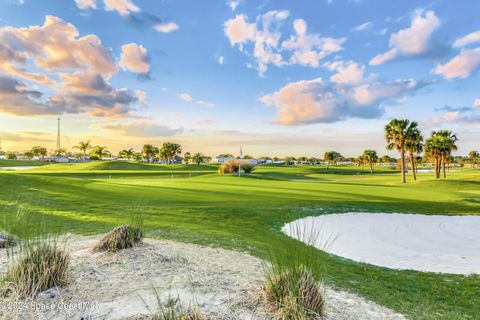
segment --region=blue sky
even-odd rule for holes
[[[386,153],[382,128],[392,117],[405,117],[419,122],[426,136],[434,129],[447,128],[459,134],[459,154],[479,148],[480,116],[479,68],[480,64],[480,3],[476,1],[383,1],[377,0],[225,1],[66,0],[62,1],[4,0],[0,5],[0,133],[3,149],[22,151],[38,143],[54,149],[56,116],[62,117],[62,145],[68,149],[82,139],[90,139],[95,144],[106,145],[113,151],[129,147],[139,148],[144,143],[160,144],[166,140],[180,142],[186,151],[199,151],[212,155],[225,152],[236,153],[241,145],[246,153],[256,155],[319,155],[332,148],[352,157],[367,148],[374,148],[381,154]]]

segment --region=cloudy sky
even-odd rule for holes
[[[111,151],[132,147],[139,149],[143,143],[161,144],[167,140],[182,143],[184,151],[200,151],[213,156],[225,152],[238,153],[239,148],[252,155],[298,155],[319,156],[326,150],[333,149],[352,157],[366,148],[374,148],[381,154],[386,153],[383,132],[384,125],[395,116],[418,121],[426,136],[433,130],[444,128],[453,129],[460,137],[459,154],[480,148],[480,25],[478,0],[450,1],[312,0],[291,1],[281,0],[157,0],[1,0],[0,5],[0,135],[3,149],[21,151],[40,144],[54,150],[56,135],[56,117],[62,118],[62,146],[69,149],[80,140],[90,139],[94,145],[107,145]]]

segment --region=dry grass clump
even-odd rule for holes
[[[3,282],[3,289],[4,293],[10,293],[18,297],[31,297],[42,291],[51,288],[65,285],[68,281],[68,274],[70,258],[66,252],[57,247],[56,243],[50,243],[47,241],[39,241],[41,242],[22,245],[23,253],[15,264],[8,270]]]
[[[237,173],[238,173],[240,165],[240,162],[235,160],[230,160],[220,165],[219,172],[220,174]]]
[[[140,226],[127,225],[123,225],[116,228],[111,231],[106,235],[91,249],[95,252],[105,251],[112,252],[116,252],[123,249],[130,248],[137,244],[141,242],[143,238],[143,230]]]
[[[320,285],[323,273],[323,266],[315,247],[296,242],[286,242],[280,249],[270,252],[269,259],[264,265],[264,270],[266,281],[264,288],[264,295],[266,302],[271,308],[279,319],[292,320],[308,320],[317,319],[324,315],[325,307],[325,302]],[[313,243],[319,237],[313,235],[311,239],[305,239],[305,243]],[[301,229],[295,232],[303,233]]]
[[[300,269],[296,270],[290,270],[270,277],[264,289],[267,301],[273,308],[276,312],[277,317],[281,319],[302,320],[313,319],[317,318],[323,314],[325,307],[325,302],[317,282],[309,271],[305,269]]]

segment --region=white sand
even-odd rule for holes
[[[147,240],[141,246],[121,251],[117,254],[101,253],[92,253],[89,249],[100,237],[84,237],[74,236],[69,241],[69,246],[72,257],[71,283],[67,287],[54,290],[52,296],[44,293],[32,301],[38,306],[45,306],[48,302],[58,306],[67,306],[76,302],[88,302],[98,304],[98,308],[78,308],[67,310],[52,309],[35,311],[30,308],[9,312],[5,307],[11,300],[0,301],[0,319],[35,319],[44,320],[85,319],[141,319],[133,317],[151,314],[140,296],[154,309],[158,308],[152,285],[156,288],[164,304],[168,296],[179,298],[186,309],[195,300],[198,308],[210,316],[212,320],[223,319],[274,319],[260,295],[263,281],[262,263],[259,259],[237,252],[169,241]],[[404,320],[403,316],[395,313],[390,310],[350,293],[324,287],[327,304],[327,315],[325,320]],[[5,272],[8,261],[5,250],[0,250],[0,272]]]
[[[453,216],[396,214],[346,213],[304,218],[293,222],[284,226],[283,231],[291,236],[308,243],[308,239],[316,238],[315,246],[333,254],[357,261],[390,268],[401,269],[411,269],[420,271],[462,274],[480,274],[480,216]]]
[[[34,168],[38,168],[38,166],[19,166],[15,167],[0,167],[0,171],[22,171],[34,169]]]

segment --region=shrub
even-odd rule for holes
[[[256,166],[250,163],[242,163],[241,165],[241,169],[247,174],[249,174],[253,172],[255,170]]]
[[[323,267],[319,259],[317,249],[311,245],[307,245],[296,242],[286,242],[280,249],[270,252],[267,261],[264,265],[264,271],[266,280],[266,284],[264,288],[264,293],[267,304],[271,307],[280,319],[301,320],[316,319],[323,315],[325,307],[325,303],[320,285]],[[314,244],[313,240],[319,237],[311,237],[312,241],[307,243]],[[295,232],[302,232],[298,230]]]
[[[65,252],[57,247],[55,243],[43,240],[35,243],[31,242],[27,244],[23,243],[22,246],[23,253],[16,264],[11,267],[3,280],[4,290],[19,297],[31,297],[36,295],[37,293],[53,287],[61,286],[65,285],[68,281],[69,255]]]
[[[322,315],[325,307],[325,302],[317,282],[310,272],[304,268],[299,268],[296,270],[285,270],[278,274],[274,274],[270,276],[265,287],[267,302],[274,307],[277,312],[277,316],[282,319],[290,319],[294,320],[307,319],[313,319]]]
[[[114,229],[106,235],[93,247],[93,251],[96,252],[103,251],[116,252],[119,250],[132,247],[136,244],[140,243],[143,238],[143,229],[138,226],[123,225]]]
[[[219,173],[221,174],[230,173],[238,173],[240,163],[238,162],[240,161],[233,160],[229,160],[221,165],[219,169]]]

